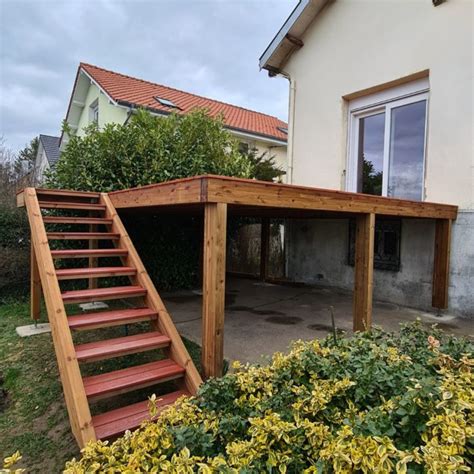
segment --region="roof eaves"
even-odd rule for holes
[[[325,6],[328,3],[334,0],[300,0],[296,6],[282,26],[259,59],[259,65],[260,69],[266,69],[271,72],[279,72],[293,52],[302,46],[301,35]],[[272,63],[273,58],[283,45],[287,45],[289,50],[285,57],[278,62]]]

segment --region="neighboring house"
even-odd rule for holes
[[[290,183],[458,205],[460,210],[452,231],[451,266],[449,296],[450,312],[474,318],[474,150],[473,26],[474,2],[467,0],[439,0],[393,1],[301,0],[261,57],[260,67],[268,70],[271,76],[280,75],[290,80],[288,179]],[[434,241],[434,223],[421,220],[392,220],[377,222],[374,296],[383,300],[419,308],[431,308],[432,274],[426,270],[433,261],[433,250],[426,251],[426,241]],[[289,230],[288,275],[292,279],[351,288],[353,279],[352,227],[349,220],[326,220],[300,224],[294,221]]]
[[[144,108],[159,116],[166,116],[173,112],[185,114],[196,108],[206,108],[212,116],[223,115],[226,128],[239,140],[241,149],[256,148],[259,154],[265,152],[275,157],[275,162],[286,173],[287,124],[275,117],[168,87],[107,70],[88,64],[80,63],[77,73],[67,112],[66,119],[73,133],[80,135],[85,127],[95,120],[101,128],[108,123],[126,123],[132,113],[138,108]],[[62,136],[61,148],[67,140],[67,136]]]
[[[56,137],[47,135],[39,134],[39,141],[34,170],[34,179],[35,183],[41,183],[44,178],[44,172],[55,164],[59,158],[60,152],[59,146],[60,144],[60,137]]]

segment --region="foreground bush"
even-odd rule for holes
[[[196,398],[183,400],[169,409],[155,422],[148,422],[139,429],[110,444],[103,442],[92,443],[83,450],[81,460],[68,462],[66,473],[121,472],[217,472],[226,473],[275,472],[309,473],[324,472],[421,472],[440,473],[470,471],[473,459],[474,415],[474,381],[471,343],[444,335],[435,329],[426,330],[418,323],[403,327],[398,336],[377,330],[347,339],[295,343],[289,355],[275,354],[269,366],[236,366],[236,372],[204,384]]]

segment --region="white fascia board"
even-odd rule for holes
[[[259,59],[259,63],[260,69],[281,69],[289,56],[301,46],[296,46],[288,39],[287,35],[290,35],[297,39],[300,39],[308,27],[325,6],[329,2],[335,0],[301,0],[290,15]],[[278,59],[278,50],[286,44],[289,50],[284,58]],[[270,64],[276,55],[278,64]]]
[[[259,59],[259,63],[260,69],[264,68],[267,64],[268,61],[275,51],[284,40],[286,36],[292,27],[296,22],[310,1],[311,0],[301,0],[289,16]]]

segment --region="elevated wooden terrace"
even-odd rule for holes
[[[232,215],[260,217],[268,224],[268,218],[316,218],[320,217],[343,218],[354,217],[356,224],[355,265],[353,307],[354,330],[365,330],[371,326],[375,217],[380,216],[394,216],[402,218],[432,219],[436,222],[433,275],[432,306],[440,309],[447,308],[451,223],[457,216],[457,206],[427,202],[419,202],[339,191],[210,175],[206,175],[109,193],[110,200],[117,210],[125,212],[187,213],[204,215],[203,314],[203,368],[205,376],[217,376],[222,373],[223,359],[226,242],[227,216]],[[262,250],[268,246],[262,240]]]

